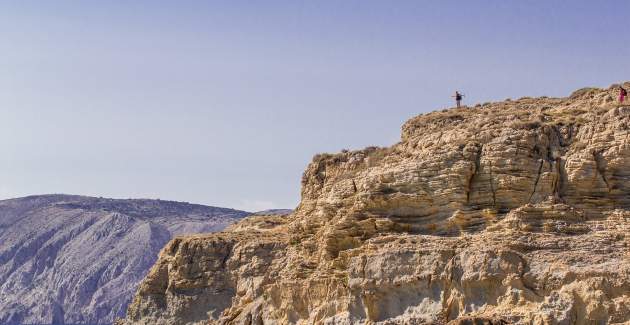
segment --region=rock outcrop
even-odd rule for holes
[[[0,324],[111,324],[116,317],[123,317],[137,287],[157,259],[158,252],[175,235],[217,231],[246,216],[248,212],[176,202],[156,200],[118,200],[62,195],[45,195],[0,201]]]
[[[358,151],[316,155],[303,174],[301,203],[291,216],[251,217],[221,233],[175,238],[162,250],[158,260],[138,290],[122,324],[598,324],[630,323],[630,105],[617,105],[615,89],[584,88],[566,98],[524,98],[436,112],[416,117],[403,124],[401,141],[389,148],[368,148]]]

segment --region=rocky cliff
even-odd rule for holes
[[[580,89],[566,98],[524,98],[418,115],[403,125],[401,141],[389,148],[368,148],[358,151],[316,155],[302,178],[302,200],[295,212],[287,217],[250,217],[223,233],[175,238],[162,249],[159,259],[141,285],[122,324],[441,324],[506,323],[529,324],[597,324],[630,322],[630,134],[630,106],[616,104],[616,89]]]
[[[217,231],[247,215],[247,212],[177,202],[150,200],[118,200],[62,195],[47,195],[0,201],[0,324],[111,324],[115,317],[123,317],[127,307],[138,285],[156,260],[159,250],[175,235]]]

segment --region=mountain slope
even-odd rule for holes
[[[172,238],[177,235],[210,232],[219,230],[249,214],[243,211],[159,200],[119,200],[63,195],[43,195],[0,201],[0,324],[104,324],[111,323],[115,317],[123,316],[137,286],[155,260],[160,249]]]
[[[359,151],[317,155],[303,174],[301,203],[290,217],[250,217],[222,233],[181,237],[172,240],[160,253],[160,257],[139,288],[123,324],[508,324],[609,324],[630,322],[630,168],[630,105],[616,104],[617,89],[584,88],[565,98],[526,98],[430,113],[416,117],[403,124],[401,141],[390,148],[367,148]]]

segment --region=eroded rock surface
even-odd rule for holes
[[[258,217],[247,219],[223,233],[174,239],[162,251],[159,259],[137,292],[124,324],[594,324],[630,323],[630,150],[630,107],[615,103],[615,89],[584,88],[566,98],[529,98],[432,113],[413,118],[403,125],[401,142],[389,147],[314,156],[302,179],[302,201],[294,213],[287,217]]]
[[[160,200],[120,200],[63,195],[45,195],[0,201],[0,324],[16,325],[23,324],[111,324],[116,317],[123,317],[137,287],[157,259],[158,252],[175,235],[217,231],[249,214],[242,211]]]

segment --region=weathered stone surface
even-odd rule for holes
[[[0,324],[111,324],[116,317],[123,317],[137,287],[157,259],[157,253],[173,236],[193,233],[217,231],[247,215],[247,212],[185,203],[157,200],[121,200],[62,195],[45,195],[0,201]]]
[[[141,286],[123,324],[426,324],[597,324],[630,322],[630,160],[630,107],[615,104],[615,90],[590,88],[577,91],[567,98],[529,98],[432,113],[412,118],[402,128],[402,141],[389,148],[368,148],[358,151],[317,155],[303,174],[302,201],[294,213],[284,219],[276,217],[245,220],[225,233],[176,239],[164,248],[156,265]]]

